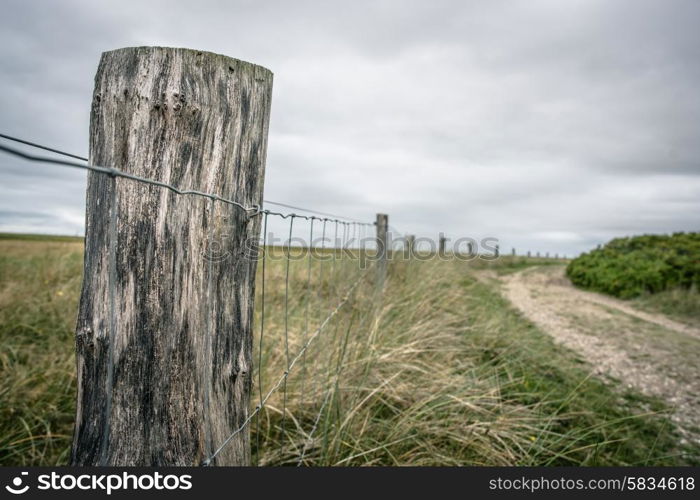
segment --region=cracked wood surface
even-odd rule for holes
[[[256,261],[246,253],[248,242],[259,238],[260,217],[249,217],[240,208],[196,196],[175,194],[166,189],[93,172],[88,175],[84,274],[76,333],[78,384],[76,423],[71,463],[82,465],[199,465],[247,416],[251,381],[252,322]],[[189,189],[213,193],[248,206],[261,205],[273,74],[265,68],[224,56],[194,50],[153,47],[124,48],[103,54],[97,72],[90,120],[90,162]],[[248,465],[250,454],[248,431],[239,433],[213,463],[223,465]],[[110,331],[109,265],[110,215],[114,198],[117,209],[114,272],[114,332]]]

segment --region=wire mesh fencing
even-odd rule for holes
[[[348,338],[364,331],[362,323],[372,317],[373,265],[367,243],[373,239],[374,224],[308,215],[284,214],[263,209],[263,237],[256,288],[256,329],[254,389],[253,394],[254,405],[246,421],[225,440],[203,464],[210,464],[233,437],[247,427],[251,427],[254,458],[260,465],[271,464],[303,465],[320,452],[315,436],[320,426],[327,425],[323,418],[328,411],[341,412],[342,400],[339,381],[344,369],[357,354],[348,351]],[[273,244],[273,233],[268,232],[271,217],[286,221],[286,239]]]
[[[375,301],[376,288],[373,284],[371,249],[375,231],[374,224],[271,201],[264,201],[266,206],[248,206],[212,193],[187,189],[160,181],[133,175],[113,167],[90,165],[87,158],[0,133],[1,138],[47,151],[60,157],[38,155],[0,144],[0,151],[29,161],[85,170],[104,176],[112,182],[108,235],[108,267],[107,322],[109,335],[105,411],[108,415],[113,402],[111,390],[114,384],[114,344],[120,328],[116,318],[117,296],[116,257],[121,250],[117,245],[117,222],[119,218],[116,183],[118,179],[165,190],[181,197],[205,199],[212,214],[215,203],[230,206],[247,218],[262,217],[262,238],[257,254],[256,291],[253,386],[250,393],[250,406],[240,425],[214,444],[202,461],[201,465],[215,465],[220,454],[240,432],[251,432],[253,457],[257,464],[305,465],[319,463],[327,448],[339,444],[318,438],[327,435],[328,426],[341,426],[344,409],[342,376],[346,369],[364,370],[361,335],[368,335]],[[215,254],[216,239],[210,234],[202,265],[210,265],[213,261],[230,257]],[[101,430],[100,463],[107,464],[109,420],[105,420]],[[285,236],[279,240],[268,230],[273,220],[284,226]],[[267,209],[268,204],[305,212],[284,213]]]
[[[199,306],[192,304],[191,315],[204,314],[208,320],[196,324],[194,335],[205,340],[202,347],[206,358],[227,346],[217,338],[217,327],[211,320],[213,308],[231,309],[229,302],[216,303],[219,296],[212,277],[241,258],[256,260],[254,307],[250,340],[250,383],[246,390],[246,403],[224,429],[206,428],[195,461],[202,466],[227,464],[227,453],[244,441],[253,464],[303,466],[347,464],[401,440],[401,436],[374,442],[374,435],[358,445],[373,411],[392,411],[392,405],[376,395],[400,373],[382,371],[383,347],[397,341],[394,352],[412,353],[413,347],[402,336],[401,329],[412,332],[413,324],[387,313],[383,304],[391,303],[389,310],[413,295],[422,260],[440,257],[462,260],[477,259],[477,248],[468,242],[464,250],[455,245],[443,255],[429,241],[398,230],[380,213],[375,223],[264,199],[262,205],[248,205],[206,190],[197,190],[136,175],[110,166],[90,165],[88,158],[0,133],[0,138],[20,144],[19,148],[0,143],[0,152],[31,162],[88,171],[106,185],[104,235],[108,288],[101,297],[104,329],[109,334],[105,397],[100,401],[106,415],[123,403],[112,393],[122,377],[113,348],[122,333],[118,313],[123,298],[117,285],[119,276],[118,259],[131,248],[118,238],[119,222],[123,222],[118,187],[145,197],[161,192],[173,209],[195,208],[206,229],[206,241],[197,243],[192,266],[201,268],[203,279],[197,282]],[[231,223],[245,224],[254,221],[260,228],[260,237],[245,256],[227,253],[226,233],[215,231],[211,221],[225,212]],[[109,465],[109,436],[117,432],[108,418],[99,422],[98,464]],[[387,268],[379,273],[378,232],[386,224]],[[201,393],[201,406],[206,408],[216,389],[209,386],[193,388]],[[75,331],[76,346],[88,341],[80,331]],[[142,255],[147,263],[154,257],[153,248]],[[510,253],[514,266],[519,259],[514,248]],[[488,266],[491,260],[482,260],[471,267]],[[384,278],[392,287],[382,296]],[[27,149],[39,149],[48,154],[35,154]]]

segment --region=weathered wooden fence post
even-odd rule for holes
[[[530,258],[531,256],[531,252],[529,249],[527,252],[527,257]]]
[[[494,254],[495,258],[499,258],[500,254],[500,250],[499,245],[496,245]]]
[[[516,250],[513,246],[512,251],[512,257],[515,257],[516,255]]]
[[[379,213],[376,216],[376,229],[377,259],[376,265],[377,267],[376,282],[377,289],[381,291],[384,287],[386,278],[388,264],[389,250],[390,252],[388,237],[388,215]]]
[[[445,258],[446,254],[446,243],[447,239],[444,235],[440,235],[439,240],[439,257]]]
[[[90,163],[191,190],[217,194],[221,199],[176,193],[163,187],[95,172],[88,175],[84,274],[76,333],[78,384],[76,421],[71,462],[75,465],[118,465],[123,466],[196,465],[204,462],[244,421],[248,413],[251,378],[252,323],[256,257],[245,250],[260,237],[260,217],[243,208],[261,205],[273,74],[265,68],[224,56],[195,50],[153,47],[124,48],[103,54],[97,71],[90,121]],[[250,459],[249,433],[247,429],[234,436],[212,463],[220,465],[247,465]]]
[[[409,260],[414,256],[415,235],[407,235],[406,237],[405,248],[405,258]]]

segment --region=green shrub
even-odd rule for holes
[[[575,285],[623,298],[637,297],[646,293],[656,293],[677,288],[697,290],[700,286],[700,233],[676,233],[672,235],[647,235],[614,239],[602,247],[583,254],[570,262],[567,268],[567,274]]]

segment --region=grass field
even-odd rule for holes
[[[294,465],[301,461],[307,465],[666,465],[698,464],[698,450],[683,446],[662,402],[619,387],[592,376],[592,367],[542,333],[505,302],[494,285],[475,279],[475,271],[488,267],[503,274],[529,266],[533,260],[504,258],[496,262],[398,262],[391,265],[386,289],[381,301],[375,296],[371,269],[345,306],[312,345],[303,364],[293,372],[288,385],[286,409],[282,392],[275,395],[251,427],[255,461],[262,465]],[[63,465],[68,460],[74,414],[75,377],[73,336],[82,269],[82,242],[76,240],[4,237],[0,237],[0,465]],[[310,282],[308,260],[291,261],[287,309],[290,351],[294,353],[360,274],[355,261],[341,259],[312,263]],[[261,358],[263,390],[270,387],[285,368],[284,340],[286,260],[268,259],[265,268],[265,328]],[[255,342],[257,350],[260,318],[262,265],[258,267]],[[254,387],[254,404],[260,389]]]

